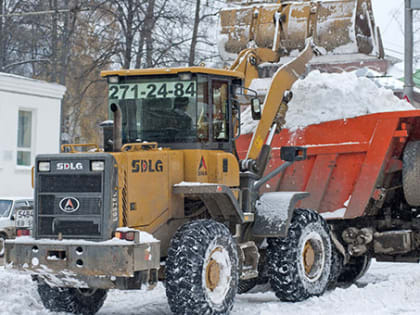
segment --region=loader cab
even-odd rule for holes
[[[241,74],[232,71],[211,69],[200,67],[178,69],[153,69],[110,71],[101,73],[108,79],[108,104],[110,109],[110,119],[113,120],[115,115],[113,111],[118,110],[121,114],[121,135],[122,145],[130,143],[157,142],[160,147],[168,147],[174,149],[196,149],[232,151],[232,140],[235,136],[235,127],[237,123],[239,109],[233,101],[236,87],[241,84]]]

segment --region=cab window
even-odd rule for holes
[[[229,125],[228,98],[228,82],[224,81],[212,81],[212,91],[213,117],[213,138],[218,141],[223,140],[228,140],[229,134]]]
[[[197,93],[197,127],[198,137],[200,141],[205,142],[209,140],[209,106],[208,108],[209,100],[209,95],[208,91],[209,87],[208,78],[199,76],[198,78]]]

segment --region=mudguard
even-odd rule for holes
[[[286,237],[287,235],[289,226],[292,218],[296,203],[300,200],[309,196],[309,193],[305,192],[270,192],[262,195],[256,204],[256,214],[252,232],[255,237]]]

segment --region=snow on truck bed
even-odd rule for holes
[[[305,79],[299,80],[292,86],[293,98],[289,104],[289,109],[287,113],[285,127],[293,131],[310,125],[328,121],[349,118],[373,113],[415,109],[409,103],[394,96],[392,90],[378,87],[374,82],[365,77],[358,77],[355,72],[350,72],[335,74],[321,73],[317,70],[309,73]],[[250,107],[247,107],[242,114],[241,134],[252,133],[259,122],[252,120]],[[252,82],[250,88],[255,90],[260,94],[265,94],[271,84],[271,79],[257,79]]]
[[[280,302],[271,291],[263,293],[259,287],[249,293],[236,296],[235,303],[231,315],[242,315],[246,314],[259,315],[301,315],[313,314],[322,315],[343,315],[364,314],[375,315],[408,314],[419,314],[420,300],[418,296],[420,289],[420,264],[405,264],[379,263],[373,262],[371,267],[367,274],[350,287],[327,292],[322,297],[314,297],[299,303],[290,303]],[[59,314],[49,312],[44,309],[39,299],[35,284],[28,275],[20,274],[0,267],[0,315],[38,315]],[[103,306],[97,315],[171,315],[166,299],[164,288],[160,283],[155,290],[149,291],[123,291],[111,290]]]

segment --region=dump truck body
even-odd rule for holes
[[[355,218],[369,214],[371,199],[377,198],[386,174],[402,171],[402,151],[407,141],[414,141],[419,139],[418,126],[420,122],[420,114],[418,110],[374,114],[347,119],[332,121],[310,126],[291,132],[285,129],[273,139],[274,152],[268,168],[273,169],[285,162],[280,159],[280,147],[285,146],[293,146],[306,147],[308,158],[291,166],[284,172],[272,180],[263,189],[267,191],[307,191],[312,195],[301,202],[300,207],[315,209],[320,212],[333,212],[344,207],[345,202],[350,200],[343,218]],[[247,150],[251,135],[243,135],[237,143],[239,155],[243,157]]]
[[[374,257],[379,261],[418,261],[420,256],[419,245],[416,240],[420,233],[417,215],[418,211],[417,190],[418,184],[417,148],[420,138],[420,110],[381,113],[340,120],[325,122],[292,131],[285,129],[273,139],[273,152],[267,173],[284,163],[280,158],[280,148],[292,145],[307,148],[307,159],[295,163],[262,187],[263,191],[306,191],[311,195],[298,203],[298,207],[314,209],[327,219],[339,242],[344,246],[343,255],[359,257],[365,256]],[[250,141],[250,135],[243,135],[237,142],[239,155],[244,157]],[[359,242],[348,235],[359,236]]]

